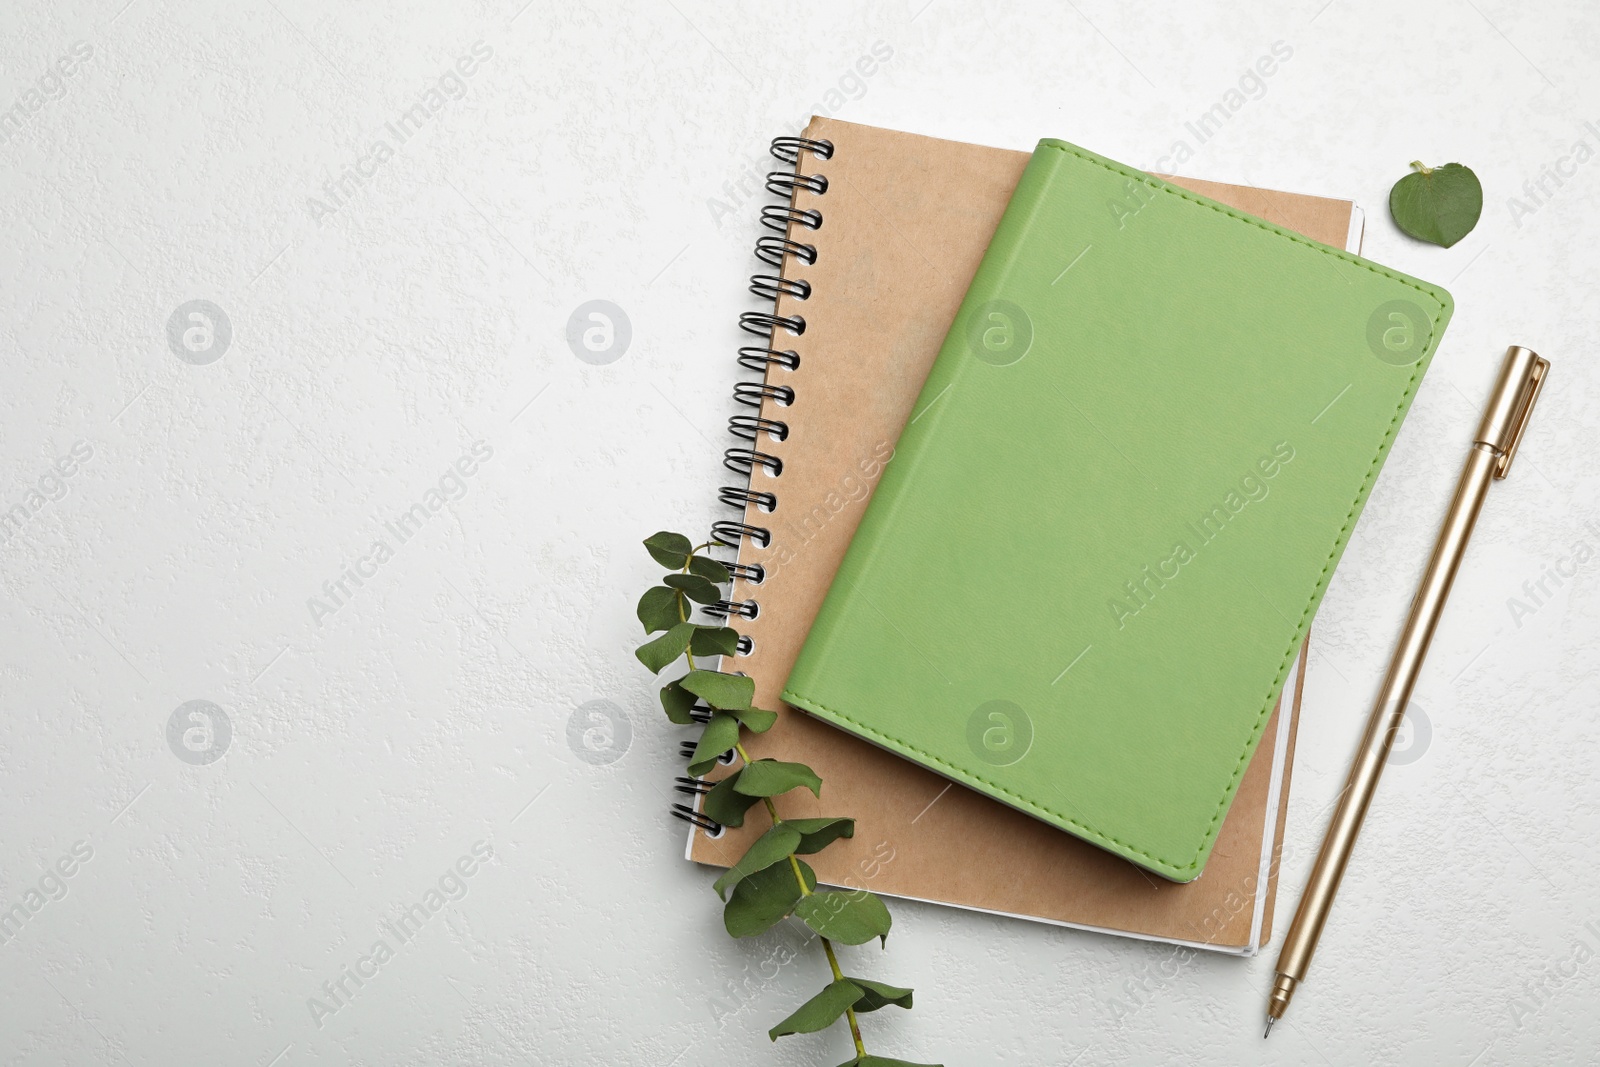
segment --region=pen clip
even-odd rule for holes
[[[1511,346],[1507,351],[1500,377],[1482,421],[1476,441],[1493,449],[1498,457],[1493,473],[1497,480],[1506,477],[1550,368],[1549,362],[1530,350],[1519,346]]]

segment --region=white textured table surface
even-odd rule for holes
[[[824,981],[816,952],[725,937],[708,873],[682,862],[682,825],[665,817],[677,741],[635,661],[633,603],[654,572],[637,541],[658,527],[704,530],[711,518],[759,203],[739,182],[769,168],[765,143],[812,112],[1013,148],[1058,135],[1151,169],[1185,143],[1184,174],[1357,198],[1368,209],[1367,254],[1452,289],[1458,312],[1319,615],[1300,734],[1278,941],[1503,348],[1516,341],[1553,359],[1555,373],[1511,480],[1495,488],[1417,697],[1430,726],[1389,772],[1309,983],[1267,1045],[1258,1030],[1273,959],[1181,958],[1158,946],[901,903],[888,950],[848,949],[853,970],[917,987],[917,1009],[867,1018],[873,1051],[948,1064],[1593,1062],[1600,1042],[1596,726],[1597,426],[1600,17],[1585,3],[1201,3],[1176,12],[1095,0],[964,13],[955,2],[727,5],[690,0],[624,11],[518,0],[349,5],[300,0],[25,2],[0,10],[0,319],[6,359],[1,398],[0,1061],[9,1064],[833,1064],[848,1057],[840,1031],[769,1044],[764,1030]],[[1411,160],[1468,162],[1487,187],[1482,224],[1450,251],[1407,241],[1387,219],[1386,191]],[[569,317],[589,300],[612,301],[632,324],[626,351],[606,366],[579,360],[566,341]],[[617,708],[610,746],[574,714],[591,700]],[[1203,143],[1188,126],[1218,103],[1238,105]],[[1290,53],[1267,79],[1240,78],[1273,51]],[[893,54],[866,78],[854,69],[874,48]]]

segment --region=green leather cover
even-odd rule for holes
[[[787,702],[1178,882],[1197,878],[1328,582],[1452,311],[1447,292],[1057,140],[1038,146],[990,245],[784,690]]]

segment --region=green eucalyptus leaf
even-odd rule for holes
[[[739,635],[737,631],[729,627],[721,626],[699,626],[695,631],[690,647],[694,655],[732,655],[736,652]]]
[[[680,610],[678,591],[663,585],[650,588],[642,596],[635,611],[647,634],[670,629],[684,621],[683,614]]]
[[[713,707],[725,710],[742,710],[750,707],[754,692],[754,680],[748,677],[706,670],[693,670],[686,675],[682,681],[684,688],[702,697]]]
[[[696,555],[690,558],[689,563],[690,572],[705,578],[715,584],[722,585],[731,581],[731,574],[726,565],[709,557]]]
[[[654,534],[643,542],[650,555],[661,565],[676,570],[681,570],[687,562],[693,546],[688,538],[680,534],[664,531]]]
[[[736,787],[739,792],[752,797],[768,797],[780,795],[793,789],[803,787],[811,790],[815,796],[820,796],[822,781],[811,769],[803,764],[761,759],[751,763],[744,768]]]
[[[717,587],[704,577],[694,574],[671,574],[664,577],[663,581],[667,586],[680,590],[692,600],[700,604],[711,604],[722,598]]]
[[[693,624],[685,622],[674,626],[661,636],[639,647],[635,653],[640,662],[654,673],[658,673],[685,653],[688,649],[696,628]]]
[[[756,796],[745,795],[737,790],[738,781],[743,773],[742,769],[716,783],[703,799],[701,807],[702,812],[712,819],[726,826],[736,828],[742,826],[746,811],[760,799]]]
[[[839,1065],[839,1067],[945,1067],[941,1064],[920,1064],[868,1054]]]
[[[769,1031],[769,1038],[775,1042],[780,1036],[801,1033],[810,1033],[825,1029],[839,1019],[863,994],[862,990],[846,978],[831,983],[792,1014]]]
[[[849,945],[861,945],[875,937],[885,943],[892,921],[887,908],[878,896],[863,890],[820,892],[806,897],[795,906],[794,914],[821,936]]]
[[[802,894],[792,869],[786,864],[776,864],[739,881],[731,894],[724,911],[724,922],[727,933],[737,938],[754,936],[764,932],[790,914]],[[808,891],[815,888],[816,876],[810,867],[803,862],[799,864]]]
[[[889,1005],[894,1005],[906,1009],[912,1009],[913,990],[850,976],[849,980],[862,989],[865,995],[853,1007],[858,1014],[870,1012]]]
[[[740,709],[727,709],[733,714],[740,719],[741,723],[748,729],[757,734],[764,733],[774,725],[778,717],[776,712],[751,707]]]
[[[795,850],[797,854],[815,854],[839,838],[850,838],[854,836],[855,822],[854,818],[838,817],[825,817],[821,818],[795,819],[784,820],[786,824],[797,830],[801,835],[801,843]]]
[[[1416,171],[1403,177],[1392,187],[1389,202],[1392,216],[1401,230],[1415,238],[1449,248],[1472,231],[1481,216],[1483,197],[1481,184],[1472,170],[1458,163],[1431,168],[1413,161]]]
[[[800,834],[782,823],[778,823],[769,829],[751,845],[740,859],[713,884],[718,894],[726,900],[726,891],[737,886],[743,878],[787,860],[799,840]]]
[[[660,691],[660,699],[669,721],[679,725],[691,725],[694,721],[690,713],[697,700],[695,695],[682,688],[680,679],[667,684]]]
[[[713,714],[702,733],[687,768],[690,775],[699,776],[709,772],[723,753],[733,748],[739,739],[739,722],[734,716],[719,712]]]

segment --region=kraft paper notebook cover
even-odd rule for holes
[[[1035,151],[995,233],[782,693],[784,701],[1174,881],[1199,876],[1339,558],[1452,311],[1446,292],[1069,144],[1046,139]],[[1118,199],[1137,202],[1131,215],[1105,210]]]
[[[807,333],[797,338],[780,329],[776,350],[805,355],[793,369],[753,348],[740,361],[766,377],[739,384],[744,397],[761,399],[760,415],[792,428],[783,443],[764,437],[752,448],[784,459],[782,475],[755,464],[747,484],[725,490],[725,500],[777,500],[776,512],[751,504],[738,517],[759,539],[723,527],[744,568],[765,568],[764,581],[735,580],[734,605],[760,604],[759,616],[734,620],[754,648],[726,665],[756,679],[756,705],[779,709],[781,720],[771,733],[750,739],[754,754],[801,760],[816,768],[826,781],[820,802],[803,795],[782,798],[784,812],[798,817],[838,811],[859,816],[858,835],[808,859],[825,882],[1063,924],[1248,954],[1269,938],[1300,693],[1292,685],[1243,781],[1219,837],[1206,879],[1178,887],[1100,850],[780,704],[778,695],[964,293],[1030,156],[817,118],[806,133],[836,145],[831,160],[799,157],[802,171],[832,175],[825,194],[801,188],[790,205],[768,207],[761,215],[777,227],[761,247],[780,250],[785,239],[817,248],[815,264],[781,257],[785,279],[808,281],[810,300],[781,295],[776,312],[807,317]],[[1186,185],[1330,243],[1358,247],[1361,215],[1349,202],[1182,179]],[[739,857],[756,828],[716,836],[692,829],[688,855],[699,862],[726,866]]]

